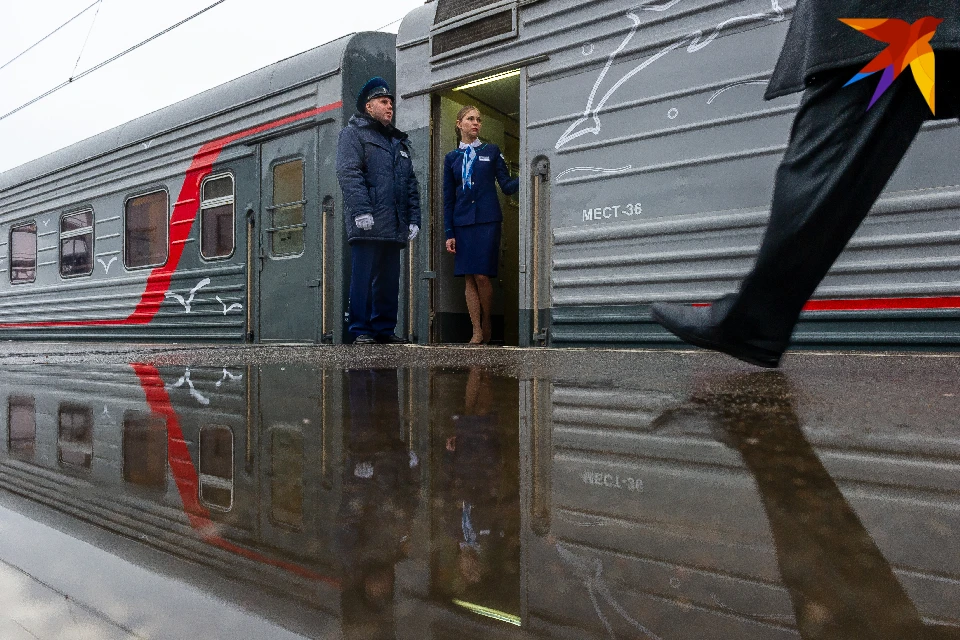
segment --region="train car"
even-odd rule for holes
[[[279,62],[41,158],[0,174],[0,335],[9,338],[38,339],[196,340],[238,342],[315,342],[341,340],[343,328],[345,247],[340,190],[335,175],[336,136],[351,116],[357,90],[373,75],[394,80],[395,35],[382,32],[349,35]]]
[[[656,301],[703,303],[734,290],[752,263],[769,213],[774,172],[783,154],[800,95],[764,102],[762,96],[787,30],[794,3],[789,0],[597,0],[486,0],[471,3],[437,0],[410,12],[400,27],[397,41],[398,125],[412,135],[423,177],[424,227],[414,266],[415,329],[422,342],[448,342],[469,335],[461,284],[453,276],[452,258],[443,251],[441,177],[443,155],[454,147],[454,117],[461,104],[476,104],[485,118],[484,138],[499,145],[521,181],[519,197],[502,201],[506,219],[495,312],[503,326],[495,329],[507,344],[573,346],[658,344],[674,340],[650,321],[649,306]],[[960,202],[954,158],[960,135],[955,120],[927,124],[869,217],[813,297],[794,336],[797,345],[956,346],[960,341],[960,282],[957,278]]]

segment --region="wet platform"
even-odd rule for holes
[[[0,354],[0,638],[354,638],[358,639],[633,638],[680,640],[960,638],[960,354],[795,353],[776,371],[760,371],[716,354],[679,351],[532,350],[452,347],[274,347],[55,345],[2,344]]]

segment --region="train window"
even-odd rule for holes
[[[208,259],[229,257],[233,253],[235,244],[235,219],[234,182],[231,174],[206,178],[201,189],[201,257]]]
[[[124,481],[137,485],[152,488],[164,488],[166,484],[167,454],[167,425],[164,416],[157,414],[129,411],[124,414],[122,442],[123,474]]]
[[[275,256],[283,256],[301,254],[304,249],[304,204],[304,180],[303,160],[295,160],[273,166],[273,202],[269,209],[272,213],[272,225],[269,230],[271,238],[271,253]]]
[[[65,277],[84,275],[89,275],[93,270],[93,242],[94,238],[93,229],[93,210],[82,211],[82,212],[67,214],[61,217],[60,228],[60,274]]]
[[[8,417],[9,431],[8,450],[13,455],[31,457],[35,451],[36,431],[36,417],[35,402],[32,397],[11,396],[8,401]]]
[[[232,507],[234,491],[233,470],[233,434],[230,428],[222,426],[207,426],[200,429],[199,444],[199,495],[202,503],[211,508],[228,512]]]
[[[29,223],[13,226],[10,233],[10,281],[14,284],[20,284],[34,282],[36,278],[37,252],[37,226],[35,220]]]
[[[168,195],[164,190],[127,199],[125,206],[125,228],[124,259],[126,268],[157,266],[166,262],[168,249]]]
[[[58,457],[61,464],[85,468],[91,468],[93,448],[93,412],[91,408],[83,405],[64,404],[59,407],[58,418]]]
[[[303,526],[303,436],[300,432],[284,429],[277,429],[272,432],[271,443],[271,518],[278,525],[298,530]]]

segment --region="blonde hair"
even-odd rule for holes
[[[472,105],[467,105],[460,109],[456,117],[456,122],[460,122],[470,111],[477,111],[478,115],[480,112],[478,108]],[[462,142],[462,133],[460,128],[455,124],[455,130],[458,142]]]

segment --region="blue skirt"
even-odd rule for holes
[[[456,243],[455,266],[455,276],[459,276],[479,274],[491,277],[496,277],[498,273],[502,226],[500,222],[493,222],[462,226],[455,226],[454,231]]]

